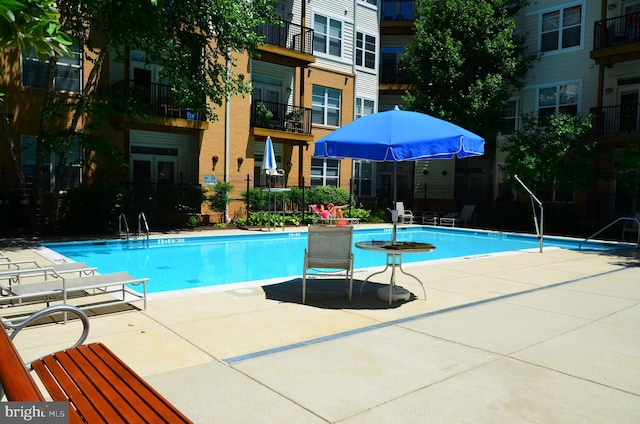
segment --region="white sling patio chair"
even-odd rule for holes
[[[396,210],[398,213],[398,221],[401,223],[407,223],[411,224],[413,223],[414,215],[412,211],[408,209],[405,209],[403,202],[396,202],[395,207],[396,205]]]
[[[304,259],[302,289],[302,302],[306,304],[307,280],[308,270],[313,270],[315,274],[331,274],[335,275],[337,271],[345,270],[345,281],[348,286],[348,299],[350,304],[352,296],[354,257],[352,250],[353,226],[342,226],[310,225],[308,231],[308,246],[304,254]]]
[[[440,218],[439,222],[441,226],[447,226],[454,227],[461,224],[465,225],[472,222],[475,222],[475,205],[464,205],[460,213],[451,213],[444,216]]]

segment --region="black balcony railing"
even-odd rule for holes
[[[266,43],[302,53],[313,54],[313,41],[314,33],[313,29],[301,26],[293,23],[281,21],[281,25],[270,24],[268,23],[258,26],[256,29],[257,34],[264,37]]]
[[[633,43],[640,42],[640,11],[639,12],[595,22],[594,27],[594,50]]]
[[[206,117],[202,114],[189,107],[179,106],[179,103],[171,93],[170,86],[166,85],[151,83],[142,83],[131,80],[122,80],[112,85],[112,93],[115,105],[122,104],[122,102],[130,100],[144,112],[157,116],[176,118],[181,118],[191,120],[205,121]]]
[[[601,135],[613,135],[640,134],[640,104],[631,104],[629,105],[617,105],[591,109],[590,112],[595,118],[594,123],[596,134]]]
[[[381,15],[383,21],[414,21],[416,18],[416,0],[382,0],[382,11]]]
[[[379,82],[383,84],[408,84],[412,81],[410,81],[409,73],[404,66],[404,65],[396,63],[382,63],[381,70],[379,77]]]
[[[251,110],[251,127],[266,128],[278,130],[309,135],[311,134],[311,109],[273,102],[258,100],[253,100]]]

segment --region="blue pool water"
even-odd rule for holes
[[[144,248],[142,241],[108,241],[48,243],[44,246],[70,259],[97,267],[100,273],[127,271],[135,277],[150,277],[147,289],[149,293],[277,278],[298,277],[302,274],[303,253],[307,243],[306,231],[292,232],[249,233],[238,235],[191,237],[171,237],[150,239],[148,248]],[[430,253],[402,255],[404,263],[540,248],[538,238],[531,236],[504,233],[415,226],[398,229],[397,240],[432,243],[437,249]],[[354,249],[356,269],[383,266],[385,259],[383,253]],[[377,240],[391,240],[391,228],[385,229],[355,229],[353,242]],[[578,242],[547,237],[544,242],[544,247],[578,248]],[[599,243],[585,243],[582,249],[609,249],[612,247]]]

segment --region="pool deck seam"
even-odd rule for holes
[[[628,268],[624,266],[620,268],[588,275],[548,285],[480,300],[420,314],[397,319],[337,333],[303,341],[231,357],[220,360],[224,363],[232,365],[245,361],[310,346],[329,341],[335,340],[400,324],[460,310],[481,305],[545,290],[559,287],[619,272]]]

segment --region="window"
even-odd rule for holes
[[[546,13],[541,15],[541,44],[540,48],[542,52],[564,49],[581,45],[582,5],[577,5]]]
[[[315,14],[314,17],[314,37],[313,48],[315,53],[327,54],[332,56],[341,57],[342,53],[342,21]]]
[[[340,161],[333,159],[312,158],[311,163],[311,187],[322,186],[328,186],[339,187],[339,169]]]
[[[36,154],[37,140],[36,136],[24,135],[21,138],[21,156],[22,166],[25,177],[25,182],[30,185],[34,183],[36,171]],[[67,163],[62,173],[63,180],[61,186],[62,189],[66,189],[79,186],[82,178],[81,167],[81,150],[79,146],[74,146],[68,151]],[[49,160],[45,160],[43,164],[43,190],[49,192],[54,188],[56,171],[58,164],[59,154],[52,154]]]
[[[59,91],[74,92],[81,92],[81,82],[82,54],[81,47],[74,43],[71,47],[74,56],[65,56],[59,57],[56,65],[57,71],[54,81],[54,89]],[[48,60],[44,63],[39,60],[36,54],[32,51],[27,57],[23,58],[22,65],[22,85],[26,87],[45,88],[48,64]]]
[[[374,101],[372,100],[360,98],[356,98],[356,105],[355,118],[357,119],[364,116],[374,113]]]
[[[356,65],[365,68],[375,70],[376,66],[376,38],[373,36],[365,34],[361,32],[357,32],[356,37]]]
[[[377,0],[359,0],[365,3],[367,3],[373,6],[376,6],[377,8]]]
[[[316,124],[334,126],[340,126],[340,116],[341,90],[334,89],[326,87],[318,86],[313,85],[312,104],[312,123]]]
[[[539,117],[551,116],[560,113],[564,113],[574,115],[578,115],[579,83],[568,83],[566,84],[541,88],[538,91],[538,113]]]
[[[517,128],[517,100],[510,100],[506,102],[506,103],[500,134],[505,135],[513,134]]]
[[[356,196],[370,197],[374,196],[373,177],[375,174],[375,161],[358,160],[354,162],[354,192]]]
[[[398,84],[404,84],[409,83],[409,78],[407,68],[405,62],[405,47],[381,47],[381,56],[380,83]]]
[[[558,203],[574,203],[574,192],[569,192],[563,189],[556,187],[556,183],[555,181],[550,185],[536,190],[536,194],[537,194],[541,201],[547,202]]]

